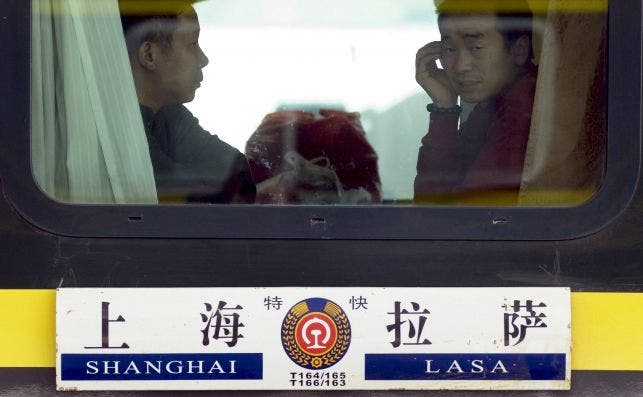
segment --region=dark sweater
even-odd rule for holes
[[[523,165],[530,132],[532,109],[534,98],[537,69],[533,66],[525,74],[495,97],[487,101],[477,104],[467,120],[458,130],[458,115],[431,113],[428,135],[423,138],[418,158],[414,202],[480,202],[484,204],[486,197],[504,204],[516,204],[522,176]]]
[[[159,201],[165,203],[205,202],[210,203],[254,203],[256,191],[246,158],[237,150],[204,130],[188,109],[181,105],[163,107],[156,114],[148,107],[140,106],[150,151]]]

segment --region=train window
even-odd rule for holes
[[[419,0],[306,2],[250,0],[194,1],[109,0],[98,2],[33,0],[31,7],[30,150],[29,163],[34,181],[46,197],[30,199],[77,219],[63,227],[66,233],[241,237],[433,238],[550,238],[588,233],[614,215],[633,187],[626,184],[637,154],[623,160],[608,156],[611,145],[631,148],[624,130],[611,123],[608,134],[608,115],[621,124],[633,119],[621,116],[622,107],[608,108],[608,99],[622,79],[639,80],[624,63],[608,70],[608,62],[629,45],[613,39],[622,25],[608,29],[608,2],[601,0],[581,2],[526,0],[478,2],[455,0],[428,2]],[[615,204],[602,221],[593,218],[573,225],[535,226],[541,221],[560,222],[560,218],[602,207],[608,202]],[[108,223],[108,227],[80,225],[83,214]],[[60,231],[60,217],[43,223]],[[109,221],[113,213],[127,214],[126,221]],[[609,4],[613,12],[626,12],[622,5]],[[191,229],[190,219],[203,227]]]
[[[511,10],[491,2],[478,12],[459,0],[439,1],[437,10],[418,0],[371,3],[365,15],[363,3],[336,1],[332,8],[342,11],[330,14],[323,12],[328,3],[249,0],[168,3],[121,0],[117,2],[86,3],[63,2],[58,17],[52,18],[49,1],[39,1],[33,39],[32,156],[37,182],[56,199],[76,203],[153,203],[157,195],[160,202],[299,204],[446,203],[539,204],[541,199],[557,204],[577,204],[591,197],[599,188],[603,172],[605,123],[604,12],[583,9],[560,13],[539,7],[533,12],[526,1],[514,1]]]

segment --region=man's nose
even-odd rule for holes
[[[468,72],[472,69],[473,63],[473,57],[471,53],[466,50],[458,51],[456,59],[454,64],[454,68],[457,73],[464,73]]]
[[[199,48],[200,54],[199,60],[200,60],[199,66],[202,68],[206,67],[209,63],[209,59],[205,54],[201,48]]]

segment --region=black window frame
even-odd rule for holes
[[[59,235],[80,237],[221,238],[281,239],[493,240],[563,240],[587,236],[604,228],[627,207],[637,189],[641,167],[641,0],[610,0],[608,15],[608,118],[607,160],[604,180],[600,191],[589,201],[574,207],[477,207],[372,205],[359,207],[339,206],[181,205],[85,205],[60,203],[50,198],[37,186],[31,170],[30,121],[30,72],[31,0],[4,0],[0,6],[0,47],[3,60],[0,64],[0,86],[3,104],[0,108],[0,137],[3,149],[0,158],[0,177],[5,195],[23,217],[40,229]]]

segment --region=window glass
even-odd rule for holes
[[[606,130],[605,1],[531,1],[491,2],[402,0],[300,1],[289,0],[121,1],[34,0],[32,51],[32,162],[35,179],[45,192],[60,201],[76,203],[161,203],[365,205],[575,205],[590,199],[600,187],[604,172]]]

